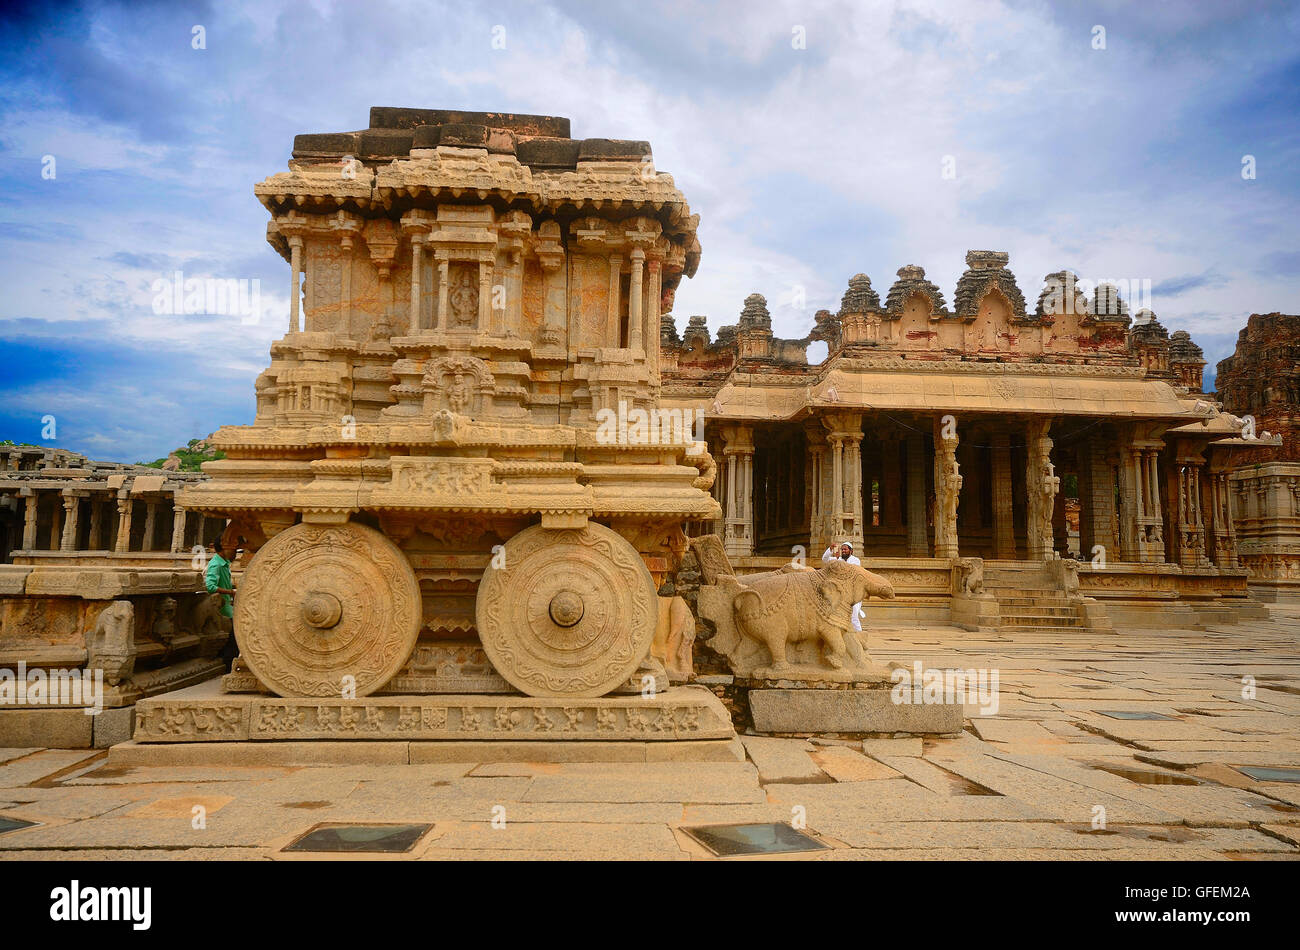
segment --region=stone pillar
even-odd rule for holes
[[[805,476],[810,535],[809,544],[809,555],[818,557],[831,543],[826,526],[827,516],[826,478],[827,462],[827,443],[824,428],[818,421],[811,421],[805,427],[807,443],[806,470]]]
[[[881,522],[883,527],[898,528],[902,523],[901,498],[901,474],[899,454],[899,439],[889,437],[882,442],[881,503]]]
[[[301,262],[302,238],[294,234],[287,239],[291,250],[291,282],[289,328],[289,334],[298,332],[300,324]]]
[[[1159,486],[1159,463],[1160,445],[1147,445],[1141,450],[1142,470],[1145,490],[1142,529],[1139,533],[1139,552],[1142,561],[1148,563],[1165,563],[1164,519]]]
[[[929,552],[927,540],[926,507],[927,499],[925,477],[924,441],[920,435],[909,435],[906,440],[907,484],[907,513],[908,557],[929,557]]]
[[[24,520],[23,549],[29,551],[35,549],[37,542],[39,496],[34,489],[24,488]]]
[[[173,517],[172,536],[170,546],[171,553],[182,553],[185,549],[184,541],[186,528],[187,515],[186,508],[176,503],[173,508]]]
[[[87,549],[92,550],[105,550],[103,535],[103,521],[104,505],[102,500],[92,495],[90,501],[90,522]]]
[[[868,493],[864,488],[862,465],[862,433],[848,435],[845,444],[849,462],[848,472],[850,483],[850,509],[853,520],[853,538],[863,539],[861,548],[854,548],[865,555],[864,526],[864,512],[865,498]]]
[[[1221,481],[1221,511],[1225,528],[1226,542],[1224,546],[1225,555],[1219,562],[1221,567],[1237,568],[1240,566],[1236,544],[1235,524],[1233,515],[1230,474],[1224,471],[1218,476]]]
[[[1114,517],[1114,493],[1113,476],[1107,455],[1100,445],[1088,444],[1081,448],[1078,478],[1081,505],[1080,520],[1080,558],[1087,561],[1096,556],[1094,549],[1099,546],[1104,549],[1107,559],[1119,559],[1120,553],[1111,534]]]
[[[130,541],[132,522],[132,515],[133,501],[124,489],[119,492],[117,503],[119,517],[118,532],[115,547],[115,551],[119,553],[127,553],[130,549]]]
[[[1027,493],[1027,559],[1032,560],[1048,560],[1053,554],[1052,523],[1052,510],[1061,484],[1051,460],[1052,439],[1048,436],[1050,420],[1032,419],[1027,425],[1026,489]]]
[[[830,445],[831,481],[832,489],[829,509],[831,544],[847,540],[853,545],[855,552],[864,551],[862,512],[861,414],[852,412],[827,414],[822,421],[828,432],[828,441]]]
[[[1141,451],[1132,445],[1126,445],[1120,448],[1118,469],[1120,492],[1119,542],[1121,560],[1134,562],[1141,561],[1138,539],[1143,508],[1142,502],[1144,494],[1141,478]]]
[[[72,490],[64,490],[62,499],[63,507],[66,513],[60,546],[60,551],[71,552],[76,550],[79,516],[79,497]]]
[[[964,491],[969,496],[967,508],[963,511],[962,518],[969,530],[977,530],[984,529],[982,503],[985,476],[982,451],[980,445],[967,443],[959,448],[966,462],[959,462],[964,473]]]
[[[1201,507],[1201,471],[1205,461],[1196,448],[1183,444],[1175,454],[1175,462],[1178,478],[1177,521],[1176,532],[1178,562],[1185,567],[1201,567],[1209,564],[1206,548],[1205,524]]]
[[[64,509],[62,504],[57,504],[52,507],[51,523],[48,544],[48,550],[61,550],[62,524]]]
[[[146,517],[142,540],[141,551],[154,551],[154,538],[156,531],[157,509],[158,505],[157,501],[146,501]]]
[[[934,460],[935,515],[934,520],[934,557],[939,558],[958,558],[957,516],[963,480],[956,456],[959,441],[955,424],[944,424],[943,417],[934,419],[934,444],[936,448]]]
[[[991,457],[991,473],[993,496],[993,559],[1014,559],[1016,555],[1010,443],[1010,436],[1005,431],[993,434]]]
[[[646,353],[650,363],[651,385],[657,385],[661,382],[659,364],[660,358],[659,333],[662,290],[662,263],[653,259],[647,262],[648,273],[647,310],[644,321],[644,337]]]
[[[728,502],[724,527],[724,547],[728,555],[734,557],[749,557],[753,551],[754,525],[753,519],[752,468],[753,450],[752,426],[727,426],[724,433],[725,444],[724,457],[727,467],[727,480]]]
[[[631,251],[631,271],[629,295],[629,348],[636,352],[642,350],[643,314],[643,274],[645,254],[639,247]]]

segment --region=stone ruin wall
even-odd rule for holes
[[[1247,463],[1264,462],[1300,462],[1300,315],[1276,313],[1252,314],[1240,332],[1234,354],[1218,363],[1216,387],[1227,411],[1239,416],[1250,414],[1255,418],[1257,432],[1267,431],[1282,437],[1282,447],[1256,450],[1243,458]]]

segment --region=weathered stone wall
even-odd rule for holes
[[[1282,447],[1256,450],[1243,459],[1248,463],[1278,461],[1300,461],[1300,315],[1275,313],[1252,314],[1239,335],[1235,353],[1218,363],[1216,388],[1227,412],[1240,416],[1249,414],[1255,418],[1257,432],[1267,431],[1282,436]]]

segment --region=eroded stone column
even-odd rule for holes
[[[34,550],[37,542],[39,496],[32,488],[22,488],[24,503],[24,521],[23,550]]]
[[[827,498],[826,493],[827,444],[824,429],[816,420],[805,426],[807,442],[806,479],[807,504],[810,513],[809,526],[809,554],[818,556],[831,544],[826,527]]]
[[[895,438],[885,439],[882,445],[881,502],[881,525],[891,528],[900,527],[902,522],[901,499],[901,472],[899,454],[899,440]]]
[[[1080,515],[1080,557],[1085,560],[1090,560],[1101,552],[1094,550],[1100,545],[1108,559],[1119,559],[1120,554],[1111,530],[1114,520],[1114,491],[1113,476],[1108,456],[1101,446],[1092,443],[1081,451],[1079,471],[1079,491],[1082,509]]]
[[[103,522],[104,504],[101,499],[92,495],[90,502],[90,521],[87,548],[91,550],[103,550],[105,547],[103,535]]]
[[[56,504],[52,507],[50,532],[48,540],[48,550],[54,551],[61,549],[62,527],[64,509],[62,504]]]
[[[66,514],[60,545],[60,550],[64,552],[76,551],[76,539],[78,530],[79,514],[79,499],[76,493],[70,490],[65,490],[62,499],[63,507]]]
[[[119,553],[127,553],[130,549],[130,539],[132,526],[133,502],[124,488],[119,494],[117,504],[119,517],[115,551]]]
[[[923,438],[919,435],[911,435],[906,439],[907,471],[907,519],[908,557],[927,557],[929,553],[927,539],[926,510],[925,448]]]
[[[1141,530],[1141,520],[1143,512],[1143,492],[1140,471],[1141,452],[1135,446],[1125,445],[1120,450],[1119,478],[1120,490],[1120,551],[1122,560],[1135,562],[1141,560],[1138,538]]]
[[[1007,432],[995,433],[992,439],[991,470],[993,496],[993,558],[998,559],[1014,559],[1016,554],[1014,530],[1014,517],[1011,463],[1010,436]]]
[[[184,540],[186,528],[187,513],[185,508],[178,504],[173,506],[173,527],[170,548],[171,553],[182,553],[185,549]]]
[[[154,551],[154,539],[156,532],[157,511],[158,505],[156,501],[146,501],[146,516],[141,547],[142,551]]]

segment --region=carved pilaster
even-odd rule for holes
[[[958,558],[957,515],[963,478],[960,473],[957,457],[958,437],[955,425],[945,425],[942,418],[936,418],[934,426],[934,443],[936,448],[934,462],[934,480],[936,504],[934,520],[934,557]]]
[[[1060,479],[1055,474],[1055,467],[1051,461],[1052,440],[1048,435],[1050,420],[1034,419],[1027,424],[1026,488],[1027,492],[1027,557],[1031,560],[1047,560],[1053,555],[1052,514],[1056,496],[1060,488]]]

